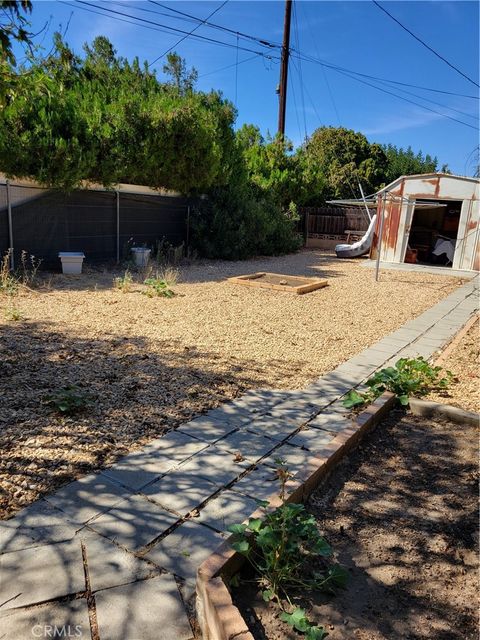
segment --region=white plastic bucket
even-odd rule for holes
[[[58,255],[61,261],[63,274],[74,275],[78,275],[82,273],[82,267],[85,256],[83,252],[60,252]]]
[[[132,247],[131,252],[133,253],[135,264],[139,267],[143,267],[147,266],[151,253],[151,249],[143,247]]]

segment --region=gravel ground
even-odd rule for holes
[[[477,640],[478,632],[478,429],[470,426],[430,420],[396,412],[380,425],[359,448],[340,464],[328,482],[312,494],[306,508],[316,519],[320,529],[332,546],[337,560],[349,570],[350,577],[346,588],[333,597],[317,592],[306,598],[302,593],[295,602],[306,609],[309,619],[325,626],[331,640]],[[278,619],[278,605],[266,604],[252,588],[242,584],[235,596],[256,640],[297,640],[299,636]]]
[[[452,372],[455,376],[456,380],[455,384],[444,393],[440,394],[431,394],[428,399],[462,408],[466,410],[480,413],[480,358],[479,323],[478,319],[459,342],[446,357],[439,362],[442,367]]]
[[[112,463],[118,456],[138,448],[178,424],[250,389],[262,387],[299,388],[399,327],[450,293],[462,281],[449,277],[390,271],[382,272],[379,284],[373,281],[373,273],[362,268],[358,261],[339,260],[323,251],[305,251],[293,255],[240,262],[204,262],[182,267],[174,299],[147,298],[138,284],[127,294],[111,287],[115,272],[96,270],[74,278],[55,273],[47,277],[44,288],[20,293],[16,304],[25,317],[24,322],[2,322],[1,327],[0,379],[2,383],[2,404],[0,408],[0,518],[4,518],[69,480]],[[230,284],[224,278],[257,271],[328,278],[329,286],[303,296]],[[71,418],[55,414],[44,399],[60,387],[76,383],[91,395],[92,403],[85,411]],[[0,305],[7,306],[6,298],[0,298]]]

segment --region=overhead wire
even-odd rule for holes
[[[204,23],[208,26],[244,38],[255,41],[257,43],[270,48],[276,48],[281,49],[282,45],[278,43],[274,43],[264,39],[239,31],[214,23],[209,22],[208,20]],[[160,7],[179,15],[198,21],[201,19],[193,15],[165,5],[155,0],[147,0],[152,4]],[[166,15],[162,13],[161,15]]]
[[[238,63],[238,66],[242,64],[259,58],[260,57],[256,54],[249,57],[234,63],[227,65],[221,67],[217,69],[201,74],[198,77],[200,78],[220,72],[236,66],[237,66]]]
[[[238,90],[238,64],[239,66],[238,59],[238,34],[237,37],[237,47],[236,51],[235,70],[235,105],[237,104]]]
[[[338,71],[344,71],[360,77],[364,77],[369,79],[412,88],[459,97],[477,100],[478,102],[480,100],[480,96],[460,93],[456,92],[413,84],[387,78],[380,77],[364,73],[327,62],[320,57],[316,58],[315,57],[296,50],[292,48],[291,53],[302,57],[303,60],[323,65],[327,68]]]
[[[305,61],[316,62],[334,70],[347,72],[357,76],[365,77],[374,80],[422,90],[471,99],[480,100],[480,96],[466,94],[408,83],[363,73],[350,69],[329,63],[323,60],[315,58],[293,48],[291,48],[291,53],[296,55]],[[275,47],[281,48],[281,45],[215,24],[208,21],[204,24],[236,35],[238,33],[239,37],[251,39],[264,46]],[[148,0],[153,4],[164,7],[172,12],[183,15],[202,24],[203,19],[169,7],[153,0]],[[190,33],[166,25],[162,25],[152,21],[147,21],[137,16],[132,16],[118,12],[114,12],[139,20],[171,30],[185,34]],[[228,43],[208,38],[204,36],[192,36],[195,38],[231,48],[236,48],[236,44]],[[267,60],[278,60],[277,56],[270,57],[262,52],[250,50],[245,47],[239,47],[240,49],[260,55],[264,55]],[[100,7],[87,2],[82,3],[103,11],[110,11],[105,7]],[[106,14],[91,9],[92,13]],[[126,22],[131,22],[117,17],[116,19]],[[63,0],[59,0],[64,4],[70,4]],[[144,11],[147,10],[142,7],[137,8]],[[75,0],[80,4],[83,0]],[[78,7],[83,9],[88,10],[84,7]],[[143,26],[138,23],[137,26]],[[160,15],[168,15],[163,13]]]
[[[347,69],[304,54],[296,50],[291,50],[292,53],[303,60],[317,63],[365,84],[380,91],[429,111],[463,125],[477,130],[477,127],[413,101],[385,89],[361,80],[358,76],[385,82],[390,82],[404,86],[411,86],[419,89],[479,99],[475,96],[468,96],[421,86],[409,84],[369,75]],[[77,4],[73,5],[88,11],[146,28],[165,33],[180,33],[189,37],[190,32],[115,10],[93,4],[84,0],[76,0]],[[238,49],[235,44],[199,35],[193,33],[192,38],[220,46]],[[239,50],[250,52],[267,60],[275,61],[279,58],[260,51],[256,51],[240,45]],[[168,8],[172,11],[183,14],[202,23],[202,19]],[[162,7],[166,6],[152,0],[148,1]],[[72,6],[68,1],[62,3]],[[128,18],[132,18],[136,22],[132,22]],[[238,32],[242,36],[249,35]],[[229,30],[236,34],[235,30]]]
[[[209,14],[205,20],[194,27],[191,31],[180,38],[175,44],[170,47],[162,54],[156,58],[148,64],[149,67],[156,62],[165,56],[169,53],[189,37],[203,25],[210,18],[214,15],[227,4],[228,0],[224,0],[221,5],[220,5]],[[237,56],[238,54],[238,43],[237,45]]]
[[[288,82],[292,92],[293,99],[295,112],[300,140],[302,137],[302,128],[300,123],[299,112],[297,104],[294,84],[293,79],[293,74],[289,74],[288,78]]]
[[[84,0],[75,0],[75,7],[114,19],[126,22],[165,33],[178,33],[186,35],[190,32],[144,18],[91,3]],[[196,34],[190,36],[199,41],[207,42],[216,45],[236,49],[235,44]],[[262,51],[258,51],[244,46],[239,46],[239,50],[254,53],[267,59],[278,58],[278,56],[273,56]],[[65,4],[72,7],[71,3],[61,0]],[[126,18],[130,18],[137,22],[132,22]]]
[[[304,88],[303,77],[301,63],[299,59],[297,72],[299,77],[299,81],[301,104],[303,113],[304,135],[304,140],[306,141],[308,137],[306,117],[305,103]],[[294,35],[296,46],[300,49],[297,9],[298,2],[293,2],[292,4],[294,23]]]
[[[473,129],[478,130],[478,127],[472,125],[447,114],[442,113],[422,104],[409,99],[394,92],[378,86],[367,81],[358,76],[363,74],[352,73],[340,67],[322,62],[324,61],[308,56],[305,58],[310,61],[318,64],[359,82],[392,96],[415,105],[416,106],[436,114]],[[299,56],[294,53],[295,58]]]
[[[325,66],[330,66],[334,69],[339,69],[357,75],[384,82],[413,88],[431,92],[435,92],[453,96],[462,97],[479,100],[479,96],[468,95],[456,92],[402,82],[386,78],[381,78],[367,74],[361,73],[347,68],[339,67],[335,65],[330,65],[322,60]],[[238,34],[241,37],[250,38],[261,44],[273,47],[281,48],[280,44],[275,43],[226,27],[206,21],[206,25],[234,34]],[[190,20],[201,22],[203,19],[167,6],[155,0],[149,0],[150,3],[169,10]],[[292,48],[291,52],[302,53],[298,50]],[[314,40],[316,49],[316,41]],[[167,15],[163,13],[160,15]],[[310,29],[310,23],[308,25]]]
[[[479,128],[469,123],[465,122],[447,114],[440,112],[427,106],[399,95],[381,87],[377,86],[359,78],[354,77],[350,74],[343,72],[338,72],[344,75],[361,83],[376,89],[382,92],[414,105],[436,114],[440,116],[448,119],[475,130],[480,130]]]
[[[423,46],[446,64],[471,83],[480,88],[480,85],[439,53],[413,32],[387,10],[376,0],[372,0],[374,5],[383,12]]]
[[[339,113],[334,96],[327,78],[325,70],[322,66],[323,75],[334,111],[335,112],[338,124],[341,128],[341,122]],[[311,29],[310,22],[306,13],[306,9],[303,7],[305,21],[308,27],[312,41],[317,52],[317,54],[319,53],[316,42]],[[351,193],[354,200],[357,199],[357,196],[347,173],[345,175],[346,180]],[[314,104],[313,101],[312,99],[312,104]],[[315,112],[317,110],[314,108]]]

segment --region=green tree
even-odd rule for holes
[[[131,63],[118,57],[110,42],[104,37],[96,38],[91,46],[85,46],[85,58],[76,57],[68,46],[57,35],[55,52],[46,59],[33,64],[21,89],[0,114],[0,168],[9,175],[29,177],[47,185],[72,189],[84,180],[110,185],[119,181],[145,184],[157,188],[163,187],[187,193],[209,189],[214,184],[223,184],[227,179],[224,168],[235,144],[233,126],[235,112],[233,106],[216,93],[189,92],[185,95],[170,85],[160,83],[146,66],[142,69],[137,59]]]
[[[422,152],[415,153],[410,146],[407,149],[399,148],[391,144],[382,146],[388,161],[385,179],[388,184],[403,175],[411,175],[427,173],[431,173],[437,171],[438,161],[436,157],[432,157],[428,154],[424,156]],[[444,167],[442,170],[448,168]]]
[[[31,46],[31,40],[32,34],[26,30],[29,24],[24,14],[30,13],[32,9],[32,5],[31,0],[0,0],[0,63],[8,62],[15,67],[16,61],[12,48],[12,42],[15,41],[27,46]]]
[[[352,197],[353,193],[358,197],[358,183],[360,182],[365,192],[375,191],[384,182],[387,165],[387,158],[381,146],[375,143],[371,144],[363,134],[343,128],[327,127],[321,127],[314,132],[302,151],[304,160],[313,172],[324,180],[325,188],[325,197],[330,198],[343,198]]]
[[[187,68],[185,60],[176,53],[172,52],[167,55],[167,62],[163,67],[163,72],[170,78],[169,82],[182,94],[192,92],[198,78],[198,71],[193,67],[189,70]]]

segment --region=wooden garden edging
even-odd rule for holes
[[[232,549],[227,538],[202,564],[197,571],[197,616],[204,640],[254,640],[238,608],[234,605],[228,588],[225,582],[238,572],[245,561],[245,557]],[[380,422],[395,404],[395,394],[386,392],[372,403],[351,422],[347,418],[345,428],[322,450],[321,454],[309,458],[304,469],[286,483],[287,502],[304,502],[312,492],[326,477],[344,456],[357,446],[360,440]],[[271,494],[267,509],[274,510],[282,504],[277,494]],[[250,517],[262,517],[266,510],[258,508]]]

